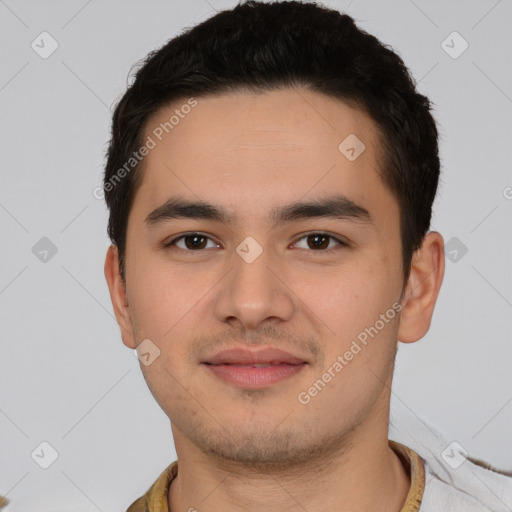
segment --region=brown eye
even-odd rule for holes
[[[329,244],[329,239],[330,237],[323,235],[310,235],[307,237],[308,241],[308,246],[313,249],[324,249],[328,248]]]
[[[201,235],[188,235],[183,238],[186,247],[191,250],[196,249],[202,249],[206,246],[206,242],[207,238]]]
[[[306,241],[306,247],[302,246],[301,248],[309,249],[314,252],[325,252],[329,253],[332,250],[336,250],[340,246],[348,246],[348,244],[337,238],[333,236],[329,235],[325,233],[311,233],[302,237],[296,244],[304,240]]]
[[[188,234],[182,235],[174,239],[170,242],[165,244],[164,247],[168,248],[174,246],[181,250],[186,251],[199,251],[203,249],[207,248],[208,241],[212,242],[214,247],[218,247],[218,244],[216,244],[208,237],[199,233],[190,233]]]

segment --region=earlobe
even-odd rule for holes
[[[115,316],[121,331],[122,342],[128,347],[134,349],[136,346],[131,320],[125,285],[121,277],[119,270],[119,259],[117,247],[112,243],[107,251],[104,267],[104,273],[108,286],[111,300]]]
[[[398,341],[406,343],[414,342],[422,338],[428,331],[444,274],[445,262],[443,237],[437,232],[428,232],[424,239],[422,246],[413,254],[410,273],[403,302],[398,335]]]

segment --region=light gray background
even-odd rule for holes
[[[175,457],[169,422],[148,391],[136,358],[121,342],[103,274],[104,257],[109,241],[106,235],[107,215],[104,203],[92,194],[101,183],[105,150],[110,131],[111,109],[124,91],[130,66],[180,31],[237,2],[214,0],[174,1],[30,1],[0,0],[0,131],[1,150],[0,225],[2,236],[0,275],[0,492],[12,501],[5,511],[123,511]],[[432,98],[441,136],[442,177],[433,225],[448,241],[455,236],[468,250],[454,262],[447,260],[445,279],[429,334],[420,342],[400,347],[392,396],[474,454],[504,468],[512,468],[512,376],[510,369],[512,350],[512,226],[512,82],[512,0],[430,2],[417,0],[323,2],[355,17],[359,25],[398,51],[419,82],[420,91]],[[51,444],[60,456],[48,469],[42,469],[30,456],[43,440]],[[30,45],[45,30],[60,44],[50,58],[42,59]],[[440,45],[455,30],[469,43],[469,48],[455,60]],[[43,236],[57,246],[57,253],[43,263],[31,250]]]

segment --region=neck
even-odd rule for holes
[[[355,430],[337,446],[332,446],[306,464],[292,467],[249,468],[236,462],[223,460],[203,452],[190,442],[176,425],[172,426],[178,457],[178,474],[171,486],[168,498],[170,512],[180,510],[210,512],[221,510],[228,512],[243,510],[254,512],[267,512],[272,509],[280,510],[285,512],[299,510],[322,510],[326,512],[344,510],[356,510],[360,512],[371,512],[377,510],[400,511],[405,500],[410,486],[410,478],[398,457],[388,445],[387,428],[381,428],[379,436],[368,422]]]

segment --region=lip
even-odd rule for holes
[[[206,368],[219,378],[238,387],[255,389],[264,388],[286,379],[290,378],[300,372],[308,363],[302,359],[284,351],[272,348],[266,348],[256,351],[251,351],[246,349],[236,348],[222,351],[207,361],[203,362]],[[262,367],[251,365],[269,365]]]
[[[256,351],[240,348],[235,348],[222,351],[206,361],[203,362],[210,365],[231,364],[248,365],[253,364],[266,364],[270,363],[274,364],[285,363],[291,365],[307,363],[305,360],[284,351],[270,347],[267,347]]]

